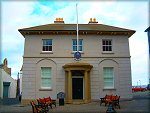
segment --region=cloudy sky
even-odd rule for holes
[[[58,17],[64,18],[65,23],[76,23],[76,0],[54,1],[48,1],[44,0],[34,1],[35,0],[27,1],[19,1],[15,0],[9,1],[2,0],[0,6],[1,4],[1,45],[2,43],[1,50],[1,64],[6,57],[8,60],[8,66],[12,68],[12,76],[14,79],[21,68],[23,63],[24,39],[22,35],[18,31],[18,29],[23,28],[40,25],[53,23],[54,19]],[[129,40],[131,57],[132,79],[132,84],[134,85],[141,84],[148,84],[148,50],[147,33],[144,32],[147,27],[148,29],[149,21],[148,23],[149,15],[149,5],[148,0],[139,1],[135,0],[130,1],[126,0],[117,1],[117,0],[98,1],[98,0],[91,1],[87,0],[83,1],[78,0],[78,18],[79,24],[84,24],[88,23],[90,18],[96,18],[99,23],[114,26],[136,30],[136,32]]]

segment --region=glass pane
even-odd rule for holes
[[[42,70],[41,77],[44,78],[51,78],[51,68],[49,67],[43,67],[41,68]]]
[[[113,82],[104,82],[104,87],[113,87]]]
[[[112,47],[110,45],[109,47],[109,51],[112,51]]]
[[[51,87],[51,79],[41,79],[41,87]]]
[[[73,39],[73,45],[77,45],[77,40]]]
[[[43,45],[46,45],[44,46],[48,45],[52,45],[52,39],[43,39]]]
[[[108,41],[106,39],[105,41],[105,45],[108,45]]]
[[[50,40],[47,40],[46,45],[52,45],[52,40],[48,39]]]
[[[106,51],[110,51],[108,50],[108,46],[104,47],[106,48]]]
[[[79,39],[79,45],[82,45],[82,39]]]
[[[73,51],[77,51],[77,46],[73,46]]]
[[[79,46],[78,50],[79,48],[79,51],[82,51],[82,46]]]
[[[104,43],[101,44],[105,45],[105,40],[101,41]]]
[[[106,51],[105,46],[103,46],[103,51]]]
[[[110,39],[108,44],[111,45],[111,41]]]
[[[52,46],[48,46],[48,51],[52,51]]]
[[[113,78],[113,68],[112,67],[108,67],[106,68],[105,66],[103,70],[104,78]]]
[[[46,40],[43,40],[43,45],[46,45]]]
[[[46,51],[46,47],[44,45],[43,47],[43,51]]]

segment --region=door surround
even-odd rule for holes
[[[67,103],[73,103],[74,101],[73,97],[72,96],[72,77],[73,79],[72,71],[79,71],[79,70],[83,71],[83,77],[84,83],[83,87],[84,86],[83,88],[84,92],[83,90],[84,94],[83,92],[83,97],[82,101],[80,98],[79,101],[80,102],[85,103],[89,103],[91,100],[91,94],[90,79],[90,70],[91,70],[93,66],[88,63],[76,62],[74,63],[69,63],[64,65],[63,67],[65,71],[65,92],[66,96],[65,101]],[[78,101],[76,100],[75,100],[76,102]]]

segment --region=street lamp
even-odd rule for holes
[[[140,84],[140,88],[141,86],[141,80],[139,80]]]
[[[137,88],[138,86],[138,80],[137,82]]]

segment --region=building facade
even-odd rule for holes
[[[79,24],[79,34],[78,49],[81,54],[81,59],[76,61],[73,54],[77,51],[76,28],[76,24],[65,24],[62,18],[56,18],[53,24],[49,24],[27,28],[19,29],[19,32],[24,36],[25,40],[23,61],[22,76],[22,104],[28,104],[31,100],[44,97],[50,96],[56,100],[58,92],[65,92],[65,103],[73,103],[78,102],[83,103],[87,103],[98,99],[106,94],[113,94],[120,95],[122,99],[124,98],[131,99],[132,95],[131,86],[132,88],[131,79],[131,67],[130,58],[129,43],[129,39],[136,31],[127,29],[100,24],[99,25],[95,18],[93,21],[91,18],[89,24]]]
[[[14,80],[11,76],[11,68],[8,68],[7,66],[8,62],[6,58],[5,57],[3,64],[0,65],[0,97],[1,99],[6,98],[16,98],[16,90],[17,84],[16,80]]]

